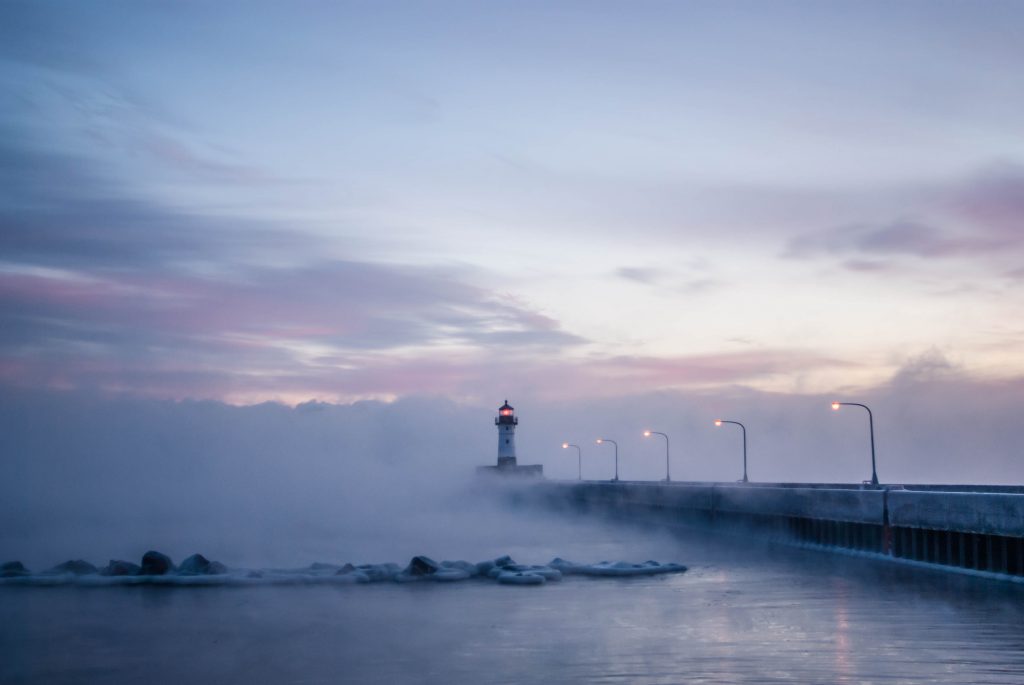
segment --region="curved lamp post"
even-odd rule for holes
[[[833,402],[831,405],[832,409],[838,411],[841,406],[857,406],[866,410],[869,418],[869,426],[871,450],[872,470],[871,484],[876,486],[880,483],[877,476],[876,465],[875,445],[873,427],[873,416],[870,408],[866,405],[860,403],[848,402]]]
[[[597,444],[610,443],[614,446],[615,452],[615,474],[613,480],[618,481],[619,480],[618,471],[618,446],[616,441],[610,439],[604,438],[598,438],[596,441]]]
[[[719,427],[723,424],[731,424],[739,426],[742,430],[743,442],[743,475],[742,482],[746,483],[748,482],[747,467],[747,442],[745,426],[741,423],[736,421],[720,419],[716,419],[714,423]]]
[[[643,432],[644,437],[649,437],[652,435],[659,435],[664,437],[666,445],[666,478],[664,479],[666,482],[670,482],[670,473],[669,450],[669,437],[664,433],[656,431],[646,430]]]
[[[566,442],[562,444],[562,449],[567,449],[571,447],[576,449],[578,454],[578,479],[582,481],[581,460],[581,449],[578,445],[572,444]]]

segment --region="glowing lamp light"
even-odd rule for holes
[[[563,449],[567,449],[569,446],[569,444],[567,443],[563,443],[562,446]]]
[[[834,410],[839,410],[840,408],[840,403],[838,402],[832,402],[831,407]]]
[[[643,432],[643,436],[646,437],[650,437],[652,433],[651,432],[650,430],[646,430]]]
[[[722,425],[722,421],[721,419],[717,419],[714,421],[714,425],[719,427]]]
[[[597,444],[601,444],[605,441],[601,438],[598,438],[596,441]]]

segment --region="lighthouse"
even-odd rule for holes
[[[499,468],[513,468],[517,465],[515,450],[515,430],[519,420],[514,414],[514,409],[506,399],[504,403],[498,410],[498,416],[494,419],[498,430],[498,457],[497,464]]]
[[[539,464],[529,465],[519,465],[517,462],[515,442],[515,432],[519,421],[514,409],[506,399],[503,405],[498,408],[498,415],[493,420],[498,432],[498,453],[496,466],[481,466],[477,467],[478,474],[492,476],[524,476],[543,477],[543,466]]]

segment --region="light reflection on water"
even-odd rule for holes
[[[520,550],[520,562],[544,562],[557,553],[584,562],[616,557],[639,561],[649,558],[687,563],[692,569],[684,575],[626,579],[570,578],[541,587],[509,587],[474,581],[459,584],[226,588],[0,588],[0,683],[183,682],[201,678],[215,682],[502,683],[542,682],[633,683],[1024,683],[1024,587],[906,569],[863,560],[789,549],[761,550],[699,537],[669,539],[611,527],[598,537],[591,528],[557,551],[538,547],[535,558]]]

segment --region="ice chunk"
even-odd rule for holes
[[[368,583],[372,582],[369,576],[364,572],[356,570],[344,573],[339,570],[334,577],[338,582],[349,583]]]
[[[364,573],[371,581],[375,582],[391,580],[400,573],[400,569],[398,565],[394,563],[385,563],[383,564],[370,564],[360,565],[356,567],[357,571]]]
[[[502,584],[519,585],[543,585],[546,581],[544,576],[539,574],[527,571],[503,571],[497,577],[497,581]]]
[[[457,569],[466,572],[470,576],[474,576],[478,575],[478,565],[467,561],[457,560],[455,561],[442,561],[441,565],[443,569]]]
[[[428,577],[433,580],[441,582],[449,582],[465,580],[473,577],[468,570],[457,568],[443,568]]]
[[[513,564],[505,567],[499,572],[512,572],[531,573],[542,576],[547,580],[560,580],[563,574],[558,570],[549,566],[534,565]]]
[[[504,567],[515,565],[515,562],[508,555],[504,555],[493,560],[483,561],[476,564],[478,574],[496,578],[498,572]],[[499,571],[492,573],[496,567]]]
[[[679,573],[687,571],[687,567],[679,564],[671,563],[662,564],[655,561],[648,561],[641,564],[635,564],[627,562],[612,562],[604,561],[594,564],[578,564],[557,557],[548,565],[566,574],[571,574],[591,576],[615,576],[619,577],[645,575],[654,575],[666,573]]]

